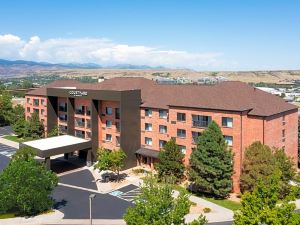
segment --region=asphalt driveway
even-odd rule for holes
[[[97,191],[97,189],[94,178],[88,169],[83,170],[64,175],[59,178],[59,183],[70,185],[78,187],[76,188],[59,185],[54,189],[53,197],[56,201],[55,207],[59,210],[64,213],[64,219],[89,219],[89,195],[96,193],[87,190],[83,190],[84,188]],[[92,202],[92,214],[93,218],[98,219],[122,219],[123,215],[126,211],[127,208],[133,206],[133,203],[109,194],[103,194],[97,193],[95,198]]]

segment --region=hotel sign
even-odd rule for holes
[[[87,91],[72,90],[70,90],[69,93],[69,95],[76,97],[87,96],[88,95]]]

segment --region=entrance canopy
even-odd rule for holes
[[[48,157],[60,154],[68,153],[73,152],[79,150],[89,150],[92,148],[92,144],[91,140],[88,140],[69,135],[60,135],[62,136],[58,136],[41,139],[31,141],[23,142],[22,145],[32,147],[36,152],[37,156],[44,158],[48,158]]]
[[[159,151],[154,150],[145,148],[141,148],[137,150],[136,153],[137,154],[148,157],[157,158],[158,158]]]

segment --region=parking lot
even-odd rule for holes
[[[12,155],[16,152],[17,149],[3,144],[0,144],[0,171],[2,171],[8,164]]]

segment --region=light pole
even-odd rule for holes
[[[89,202],[90,216],[90,225],[92,225],[92,201],[96,196],[96,194],[90,194],[89,197]]]

